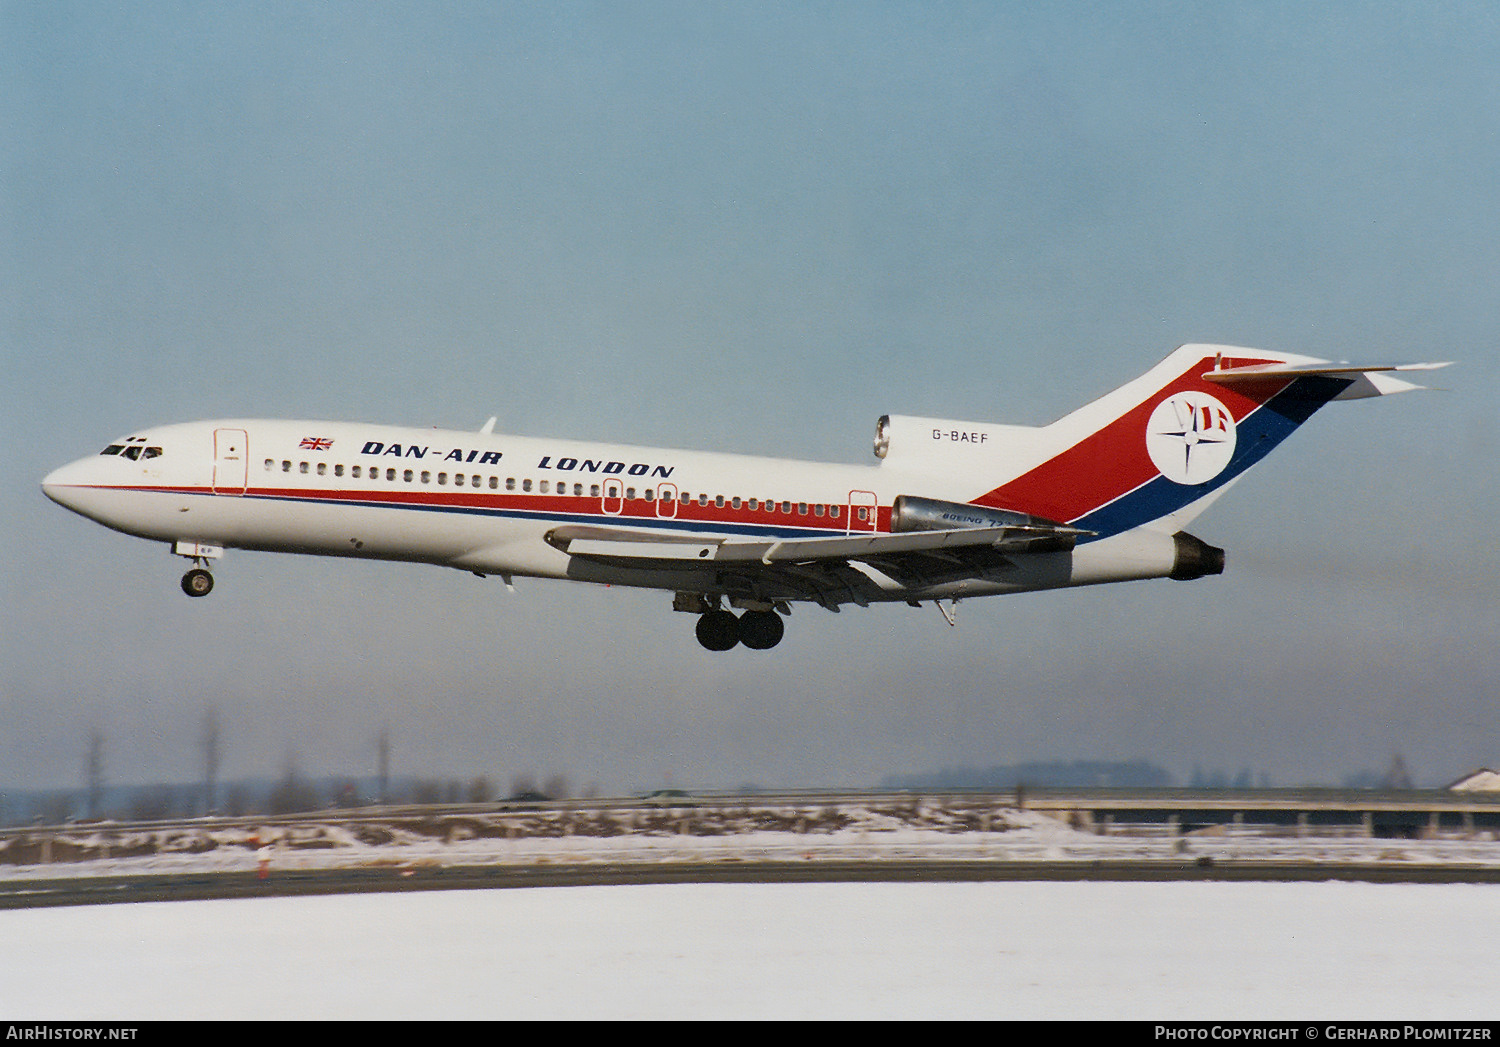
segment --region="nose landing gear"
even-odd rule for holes
[[[183,592],[190,597],[200,597],[208,595],[213,590],[214,580],[212,574],[204,568],[192,568],[182,576],[181,585]]]
[[[223,555],[223,548],[195,541],[179,540],[173,544],[172,552],[176,555],[189,559],[194,566],[183,575],[181,581],[181,588],[187,596],[196,598],[208,595],[213,590],[214,580],[208,568],[211,561]]]

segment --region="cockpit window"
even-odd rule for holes
[[[119,455],[131,460],[146,460],[161,456],[163,452],[163,448],[159,446],[145,446],[143,437],[135,437],[123,444],[112,444],[103,449],[99,454],[113,456]]]

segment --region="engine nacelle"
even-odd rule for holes
[[[894,500],[891,519],[891,531],[898,532],[1005,527],[1010,528],[1038,528],[1053,529],[1063,527],[1056,522],[1016,511],[992,508],[915,496],[899,495]]]

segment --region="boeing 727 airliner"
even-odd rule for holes
[[[228,548],[422,562],[502,577],[527,576],[661,589],[674,593],[673,609],[697,614],[696,638],[709,650],[775,647],[793,602],[811,602],[831,610],[883,601],[919,603],[1138,579],[1192,579],[1223,572],[1224,553],[1181,529],[1324,403],[1420,389],[1396,373],[1447,365],[1350,366],[1294,355],[1215,345],[1186,345],[1139,378],[1047,426],[1029,427],[890,415],[878,420],[872,466],[857,466],[499,435],[492,420],[478,433],[314,421],[222,420],[160,426],[129,435],[48,475],[41,486],[51,500],[117,531],[164,543],[194,563],[181,580],[188,596],[207,596],[215,583],[207,566]]]

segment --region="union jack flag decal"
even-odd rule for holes
[[[330,449],[333,444],[333,438],[313,437],[306,437],[301,440],[300,448],[304,449],[321,451]]]

